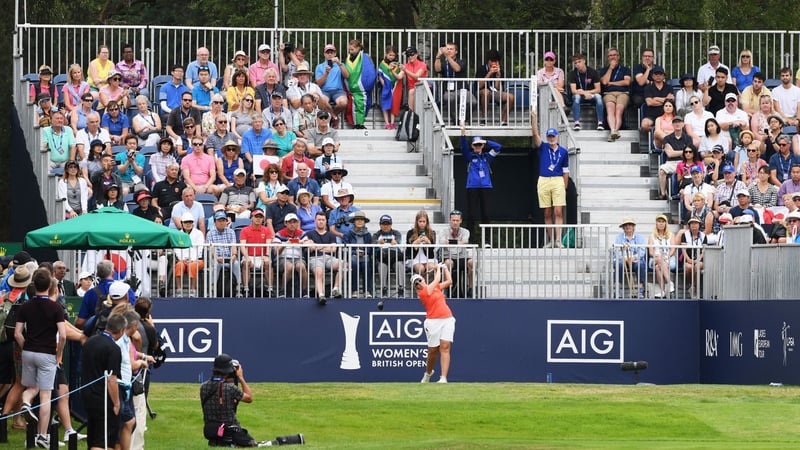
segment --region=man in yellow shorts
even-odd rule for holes
[[[536,112],[531,112],[531,123],[532,135],[535,147],[539,155],[539,176],[537,187],[539,205],[544,211],[545,224],[550,225],[554,224],[561,225],[565,222],[563,210],[566,205],[566,190],[569,180],[569,157],[567,149],[558,144],[558,131],[554,128],[549,128],[546,132],[546,142],[543,142],[539,133]],[[557,227],[547,229],[549,242],[546,246],[556,248],[563,248],[561,241],[561,228]]]

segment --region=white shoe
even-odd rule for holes
[[[77,435],[77,440],[85,440],[87,437],[87,435],[79,433],[74,430],[66,430],[64,434],[64,442],[69,442],[69,437],[73,434]]]
[[[431,373],[425,373],[420,383],[429,383],[434,372],[433,370]]]
[[[439,383],[448,383],[447,378],[445,377],[440,377],[440,379],[436,382]]]
[[[671,280],[669,283],[669,293],[674,293],[675,291],[675,286],[673,282]]]
[[[331,292],[331,296],[335,298],[341,298],[342,296],[342,295],[338,287],[334,287]]]

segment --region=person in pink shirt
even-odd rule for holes
[[[219,196],[225,186],[221,185],[215,185],[216,175],[216,166],[214,157],[205,153],[200,149],[196,149],[192,153],[183,158],[181,164],[181,169],[184,181],[188,187],[192,187],[197,193],[210,193]]]
[[[248,72],[250,84],[254,88],[258,85],[265,82],[264,72],[268,69],[273,67],[278,75],[278,82],[281,82],[281,71],[279,66],[270,59],[271,55],[271,47],[266,44],[261,44],[258,48],[258,60],[250,66]]]

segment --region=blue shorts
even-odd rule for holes
[[[335,90],[324,90],[323,93],[329,98],[330,102],[336,102],[337,99],[341,97],[346,95],[345,91],[342,89],[337,89]]]

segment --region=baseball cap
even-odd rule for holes
[[[295,221],[299,221],[299,220],[298,216],[294,213],[290,213],[286,215],[284,219],[284,222]]]
[[[724,150],[722,146],[718,144],[716,145],[714,145],[713,149],[712,147],[712,152],[716,152],[720,153],[724,152]]]
[[[721,223],[731,223],[733,220],[733,218],[731,214],[729,213],[724,213],[719,217],[718,221]]]
[[[391,224],[393,223],[391,215],[385,214],[381,216],[379,220],[379,223],[382,224],[386,223]]]
[[[330,114],[326,111],[322,110],[317,113],[317,118],[326,119],[330,117]]]
[[[691,173],[702,173],[703,171],[703,170],[699,165],[695,165],[691,167],[690,172]]]
[[[684,120],[682,116],[675,116],[674,118],[673,116],[672,123],[680,122],[683,122]]]
[[[246,175],[246,171],[244,169],[240,168],[239,168],[234,171],[234,176],[239,175]]]
[[[41,75],[50,75],[52,74],[52,70],[50,66],[46,65],[41,65],[39,68],[38,73]]]
[[[733,165],[727,164],[724,167],[723,165],[722,172],[725,173],[731,173],[735,172],[735,167],[734,169]]]
[[[748,197],[750,197],[750,194],[748,190],[746,189],[739,189],[736,193],[737,198],[740,195],[744,195]]]
[[[290,191],[290,190],[286,185],[282,185],[277,188],[276,193],[289,193]]]
[[[407,56],[413,55],[418,53],[417,49],[414,46],[410,46],[405,49],[404,54]]]
[[[549,51],[544,54],[544,59],[546,59],[551,58],[555,60],[556,58],[555,52]]]
[[[15,265],[13,266],[18,266],[23,265],[31,261],[32,261],[32,256],[31,258],[30,254],[25,251],[20,251],[15,254],[11,262]]]
[[[109,288],[109,296],[112,300],[115,299],[120,299],[125,297],[128,293],[130,289],[129,285],[121,281],[114,281]]]
[[[800,192],[796,192],[791,195],[792,199],[799,198],[800,198]]]
[[[797,210],[787,214],[786,219],[787,220],[791,219],[795,219],[800,220],[800,211],[797,211]]]
[[[82,280],[88,278],[93,278],[94,276],[92,272],[87,271],[83,271],[79,273],[78,280]]]
[[[181,217],[181,222],[194,222],[195,220],[195,218],[191,212],[184,212]]]
[[[258,48],[257,50],[260,52],[263,51],[270,51],[271,53],[271,48],[269,45],[265,44],[261,44]]]
[[[264,211],[260,208],[256,208],[251,212],[251,216],[254,216],[259,215],[263,217],[265,215]]]
[[[213,214],[215,215],[213,216],[214,220],[227,219],[227,214],[223,211],[219,211]]]
[[[39,103],[43,102],[44,101],[49,101],[51,100],[51,96],[47,93],[41,93],[36,96],[36,102]]]
[[[694,222],[696,222],[702,224],[701,220],[697,217],[696,216],[692,216],[687,222],[687,224]]]
[[[89,147],[90,147],[90,149],[95,147],[97,146],[105,148],[105,145],[101,140],[97,139],[94,140],[92,140]]]
[[[327,137],[323,139],[321,144],[322,146],[329,145],[335,145],[335,142],[333,138]]]
[[[732,99],[736,100],[737,99],[737,95],[733,93],[727,93],[725,97],[726,102],[727,100]]]
[[[331,50],[336,51],[336,47],[332,44],[328,44],[324,47],[324,51],[326,51]]]
[[[272,92],[271,97],[272,98],[279,98],[283,99],[284,98],[284,94],[280,91],[276,90]]]
[[[152,198],[152,195],[146,190],[140,190],[136,195],[136,200],[137,202],[143,199],[150,198]]]
[[[548,137],[553,136],[557,136],[559,135],[558,131],[554,128],[548,128],[546,131],[545,135]]]
[[[708,54],[721,54],[720,49],[717,45],[713,45],[708,48]]]
[[[746,213],[740,216],[739,215],[738,222],[740,224],[749,223],[753,223],[755,218],[751,215]]]
[[[486,140],[480,136],[474,136],[472,140],[472,145],[479,144],[485,144],[486,142]]]
[[[665,74],[665,71],[663,67],[659,65],[654,65],[652,71],[651,69],[651,73],[656,74],[658,73]]]

